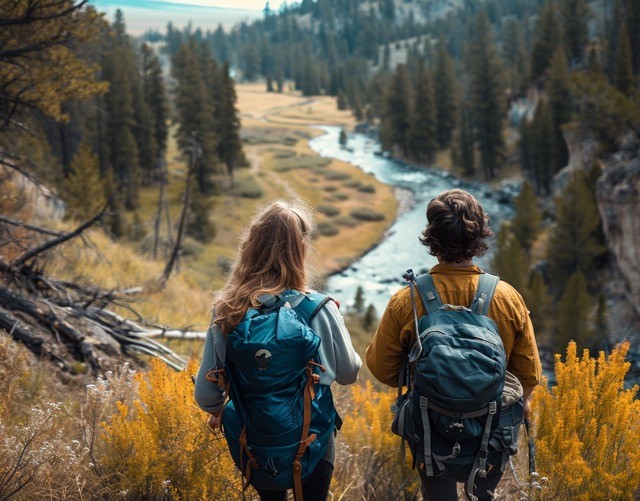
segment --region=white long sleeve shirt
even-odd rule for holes
[[[345,325],[344,320],[335,302],[331,301],[322,307],[313,319],[310,326],[321,339],[319,350],[320,363],[325,367],[326,371],[320,375],[320,384],[330,385],[335,381],[341,385],[347,385],[355,382],[362,363],[360,357],[354,350],[349,333]],[[224,391],[215,384],[206,380],[206,374],[211,368],[223,365],[226,357],[226,349],[225,338],[218,327],[214,325],[207,332],[200,368],[196,377],[194,396],[199,406],[205,411],[211,413],[216,413],[224,406],[225,396]]]

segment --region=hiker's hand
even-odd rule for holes
[[[221,420],[220,415],[216,416],[212,414],[209,418],[207,423],[210,428],[211,428],[213,432],[218,432],[220,428],[220,424]]]
[[[524,401],[524,418],[528,420],[530,418],[531,410],[531,398],[530,396],[525,400]]]
[[[524,412],[524,418],[528,420],[530,418],[531,410],[531,399],[533,391],[535,387],[524,387],[523,390]]]

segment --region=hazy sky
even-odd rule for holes
[[[261,10],[265,7],[266,0],[169,0],[175,3],[182,3],[195,5],[208,6],[242,9],[248,9]],[[274,0],[270,2],[270,8],[277,10],[283,2],[283,0]]]
[[[265,5],[265,0],[90,0],[99,10],[107,14],[108,19],[113,19],[116,9],[120,9],[124,12],[127,30],[131,35],[139,35],[149,29],[156,29],[163,31],[170,20],[178,29],[190,23],[195,27],[199,27],[203,29],[214,29],[221,24],[226,30],[241,21],[249,22],[262,17],[262,10]],[[278,10],[285,0],[274,0],[269,3],[272,10]],[[289,4],[294,3],[290,0]]]

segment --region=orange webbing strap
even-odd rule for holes
[[[294,491],[294,497],[295,501],[303,501],[302,486],[302,467],[300,461],[309,445],[317,438],[316,434],[309,434],[311,419],[311,403],[316,394],[314,384],[319,384],[319,375],[313,373],[313,366],[318,366],[323,373],[325,369],[322,365],[312,361],[309,361],[306,368],[307,376],[307,381],[304,392],[303,425],[300,444],[292,466],[293,471]]]
[[[241,463],[240,468],[241,471],[244,476],[244,481],[242,487],[243,493],[248,487],[250,483],[251,469],[257,467],[257,461],[247,446],[246,430],[246,426],[245,426],[239,437],[239,442],[241,450],[240,453],[240,459]],[[244,464],[244,457],[243,453],[246,454],[249,459],[245,468]]]
[[[212,369],[207,372],[205,376],[206,380],[217,384],[219,388],[223,389],[225,393],[225,397],[228,398],[229,396],[230,383],[225,373],[225,368],[219,369]],[[224,406],[219,416],[220,421],[219,422],[218,430],[222,433],[222,414],[224,411]]]

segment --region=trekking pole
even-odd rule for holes
[[[415,275],[412,269],[408,269],[403,275],[403,279],[409,284],[414,320],[416,335],[416,340],[412,347],[408,357],[409,363],[414,362],[418,358],[422,351],[422,345],[420,339],[419,323],[418,320],[414,291],[415,283]]]
[[[534,473],[536,468],[535,465],[535,447],[534,440],[533,436],[531,432],[529,419],[525,417],[524,422],[525,428],[527,432],[528,443],[529,465],[529,474],[530,476]]]

